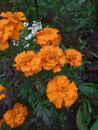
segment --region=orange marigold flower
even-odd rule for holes
[[[46,94],[47,92],[47,97],[49,98],[50,102],[51,102],[58,108],[62,108],[63,106],[65,107],[69,107],[76,101],[78,97],[78,92],[77,94],[78,89],[75,83],[74,82],[70,82],[67,77],[62,75],[63,76],[56,75],[58,76],[55,76],[52,80],[48,82],[47,87]]]
[[[53,69],[53,72],[57,72],[60,71],[62,66],[64,65],[65,61],[65,57],[62,49],[61,49],[57,47],[51,46],[48,46],[41,48],[39,54],[41,58],[41,62],[42,66],[45,70],[49,70]]]
[[[16,70],[20,70],[25,73],[24,74],[26,77],[27,75],[27,77],[37,73],[41,71],[42,68],[40,64],[41,63],[41,59],[37,54],[32,51],[24,51],[18,54],[17,55],[14,60],[16,63],[14,66],[16,67]]]
[[[66,63],[69,63],[71,66],[76,67],[80,66],[82,63],[82,54],[78,51],[74,49],[69,49],[65,50],[65,53]]]
[[[15,128],[21,126],[24,122],[24,121],[28,114],[27,107],[25,106],[22,105],[24,104],[17,103],[16,102],[13,108],[14,109],[10,109],[7,111],[6,112],[3,116],[5,123],[11,127],[11,128]]]
[[[6,97],[5,91],[6,93],[6,88],[0,84],[0,101]]]
[[[59,33],[59,30],[54,28],[55,29],[48,27],[44,28],[44,29],[40,31],[35,33],[35,35],[37,38],[37,43],[42,47],[49,45],[57,46],[60,41],[61,41],[61,37]]]
[[[26,17],[25,17],[24,13],[20,12],[16,12],[12,13],[13,12],[8,12],[4,13],[5,12],[1,13],[1,15],[0,16],[4,19],[1,19],[5,22],[3,23],[7,23],[6,24],[4,28],[8,30],[9,30],[9,31],[11,34],[9,38],[11,39],[18,40],[19,40],[19,30],[20,32],[23,28],[24,30],[25,25],[24,27],[23,21],[26,21]],[[6,31],[5,32],[6,34]]]

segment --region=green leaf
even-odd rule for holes
[[[92,107],[90,101],[89,100],[85,103],[87,103],[88,111],[90,114],[92,111]]]
[[[98,85],[98,84],[92,83],[84,83],[80,85],[79,84],[79,88],[82,93],[88,96],[92,95],[92,94],[96,93],[97,89],[96,88]]]
[[[93,57],[94,56],[96,58],[98,58],[98,55],[92,51],[90,51],[90,55],[91,53]]]
[[[86,47],[87,43],[88,42],[84,42],[82,46],[81,45],[81,49],[84,49]]]
[[[85,118],[87,114],[86,113],[87,111],[86,104],[83,104],[83,106],[80,106],[77,112],[76,118],[76,122],[77,124],[78,130],[89,130],[87,125],[85,121]],[[85,112],[84,113],[84,111],[85,111]]]
[[[96,120],[90,129],[91,130],[98,130],[98,120]]]

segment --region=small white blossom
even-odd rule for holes
[[[19,41],[12,40],[14,46],[19,46]]]
[[[33,21],[32,27],[33,27],[37,30],[41,30],[42,29],[42,25],[41,22]]]
[[[34,28],[32,27],[28,27],[27,30],[32,30]]]
[[[29,32],[29,36],[28,34],[25,38],[25,40],[29,40],[33,37],[31,32],[30,34]]]
[[[31,33],[34,35],[36,31],[35,29],[32,29]]]
[[[28,43],[23,47],[26,48],[30,46],[30,44]]]
[[[29,24],[28,22],[27,22],[25,22],[23,23],[26,28]]]

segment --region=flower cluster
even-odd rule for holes
[[[61,49],[57,47],[51,46],[48,46],[41,48],[39,52],[37,54],[33,52],[35,51],[24,51],[18,54],[17,55],[14,60],[17,63],[14,65],[16,68],[16,70],[21,70],[21,71],[25,73],[23,74],[27,77],[30,76],[34,74],[36,74],[42,70],[42,68],[46,70],[52,70],[53,68],[53,72],[57,72],[61,70],[61,68],[65,63],[65,57],[62,49]]]
[[[47,87],[46,94],[47,92],[47,97],[49,98],[50,102],[51,102],[58,108],[60,108],[64,106],[65,107],[69,107],[76,101],[78,97],[78,92],[77,94],[78,89],[75,83],[74,82],[70,82],[69,80],[66,76],[62,75],[61,76],[57,75],[57,76],[53,78],[53,79],[48,82]]]
[[[0,84],[0,101],[6,97],[6,91],[7,91],[5,87]]]
[[[7,13],[2,12],[0,15],[2,19],[0,21],[0,50],[4,50],[8,48],[9,46],[8,39],[20,40],[19,39],[20,31],[25,27],[22,21],[26,21],[26,17],[25,17],[24,13],[20,12],[13,12],[15,13],[9,12],[5,12]]]
[[[59,43],[60,43],[62,39],[58,29],[49,27],[46,27],[42,29],[43,30],[38,29],[39,31],[34,30],[34,33],[32,34],[36,39],[38,49],[36,52],[33,50],[29,50],[23,51],[17,54],[14,59],[15,64],[13,65],[18,71],[22,71],[26,77],[28,77],[36,74],[42,71],[43,69],[47,71],[47,76],[48,74],[48,70],[50,75],[51,72],[51,74],[55,73],[55,77],[54,78],[47,81],[48,83],[45,82],[46,88],[46,90],[44,94],[46,94],[50,102],[54,104],[56,108],[69,107],[78,99],[78,88],[76,84],[68,79],[65,75],[61,75],[63,74],[61,73],[56,73],[61,71],[62,72],[62,68],[65,64],[69,64],[70,66],[77,67],[81,65],[82,63],[82,55],[80,51],[73,49],[69,49],[71,48],[64,50],[62,47],[61,49]],[[26,19],[25,15],[21,12],[17,12],[11,13],[13,12],[8,12],[4,13],[4,12],[0,14],[1,18],[0,23],[0,41],[1,39],[0,46],[0,50],[5,50],[9,45],[8,40],[19,40],[20,35],[20,31],[26,26],[22,22],[27,20]],[[21,126],[24,122],[26,117],[27,117],[28,113],[27,107],[22,104],[18,103],[15,103],[12,109],[8,109],[4,114],[2,119],[0,121],[0,127],[4,122],[12,128],[16,128]],[[0,86],[0,100],[4,99],[6,96],[6,88],[1,85]],[[24,40],[30,40],[28,38]],[[38,79],[40,80],[41,75]],[[35,44],[36,46],[36,43],[32,43]],[[42,74],[44,73],[39,73]],[[36,85],[36,80],[35,83]]]
[[[33,76],[31,75],[36,74],[42,70],[42,68],[46,70],[53,70],[54,73],[60,71],[62,66],[67,63],[71,65],[72,66],[77,67],[81,65],[82,63],[82,54],[78,51],[74,49],[70,49],[64,50],[58,47],[57,46],[61,39],[60,33],[59,35],[58,32],[60,32],[56,29],[54,29],[47,27],[35,33],[36,37],[37,37],[37,41],[41,47],[38,53],[36,53],[33,51],[32,50],[28,51],[24,51],[18,54],[17,55],[14,60],[16,64],[14,65],[16,68],[16,70],[21,70],[24,74],[24,75],[28,77],[29,76]]]
[[[12,128],[15,128],[21,126],[24,122],[24,121],[28,114],[27,107],[22,105],[23,104],[17,103],[16,102],[13,108],[14,109],[11,109],[7,110],[3,116],[4,122]]]

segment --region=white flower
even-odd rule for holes
[[[30,46],[30,44],[28,43],[23,47],[26,48]]]
[[[26,28],[29,24],[28,22],[27,22],[25,22],[23,23]]]
[[[32,34],[33,33],[29,33],[25,38],[25,40],[29,40],[33,37]]]

